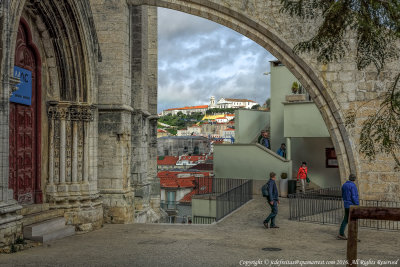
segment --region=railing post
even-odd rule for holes
[[[356,262],[357,256],[357,247],[358,229],[358,225],[357,220],[358,219],[353,216],[354,207],[350,206],[349,217],[348,231],[347,250],[347,266],[357,266]]]

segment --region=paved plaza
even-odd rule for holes
[[[0,266],[241,266],[245,266],[246,261],[254,261],[252,267],[260,260],[259,266],[279,266],[274,264],[266,265],[266,261],[272,264],[274,260],[325,261],[335,261],[339,264],[324,266],[343,266],[340,261],[345,260],[346,252],[346,241],[342,241],[335,238],[339,226],[321,225],[288,220],[288,199],[283,199],[280,208],[277,223],[281,229],[265,229],[262,222],[267,212],[264,201],[261,197],[257,197],[217,224],[209,225],[131,224],[127,225],[107,224],[101,229],[87,234],[77,235],[13,254],[7,254],[0,255]],[[395,232],[360,229],[359,234],[361,241],[358,248],[359,259],[376,261],[371,266],[378,266],[378,260],[398,260],[400,256],[400,232]],[[267,251],[262,248],[282,249],[278,251]],[[322,263],[313,265],[309,263],[302,266],[322,266]],[[287,263],[280,266],[289,266]]]

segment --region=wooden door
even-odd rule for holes
[[[29,29],[26,23],[21,22],[19,26],[17,37],[15,55],[15,66],[31,72],[31,83],[32,87],[31,104],[25,104],[10,102],[10,117],[9,128],[10,132],[9,143],[9,187],[13,189],[14,197],[20,204],[31,204],[37,202],[41,202],[41,196],[38,198],[35,194],[38,190],[37,186],[40,185],[39,178],[39,159],[38,138],[40,135],[40,128],[38,124],[38,110],[37,105],[41,105],[38,101],[38,87],[37,83],[38,67],[35,51],[30,44],[31,40]]]

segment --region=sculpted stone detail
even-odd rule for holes
[[[49,171],[48,188],[47,192],[49,199],[57,202],[76,198],[79,194],[81,196],[87,194],[83,191],[87,190],[87,182],[84,178],[84,166],[89,164],[85,161],[89,160],[89,156],[85,159],[84,155],[89,153],[88,145],[89,139],[85,132],[89,131],[90,124],[94,121],[95,106],[86,104],[79,104],[68,102],[57,102],[53,101],[48,103],[47,113],[49,120]]]
[[[79,105],[71,104],[67,102],[49,102],[47,114],[49,119],[61,119],[75,121],[94,121],[94,113],[96,109],[95,105]]]

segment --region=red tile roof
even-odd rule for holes
[[[212,189],[213,179],[212,177],[206,177],[198,179],[195,181],[198,183],[194,189],[194,190],[184,196],[180,201],[181,202],[191,202],[192,198],[193,195],[198,194],[207,194],[212,193]]]
[[[198,161],[201,160],[206,160],[206,156],[182,156],[181,155],[180,160]]]
[[[193,191],[192,191],[187,194],[180,200],[178,201],[181,202],[191,203],[192,197],[196,192],[194,189]]]
[[[213,164],[209,163],[202,163],[198,164],[188,169],[204,170],[213,171]],[[213,159],[209,157],[208,159]]]
[[[157,162],[158,165],[176,165],[177,161],[178,161],[178,157],[176,156],[165,156],[163,157],[158,157]]]
[[[175,171],[167,170],[166,171],[162,171],[158,172],[157,177],[162,178],[178,178],[178,175],[183,174],[188,174],[191,176],[195,176],[193,175],[200,174],[206,176],[210,176],[210,172],[203,171],[199,172],[191,171],[183,171],[179,170]]]
[[[181,110],[197,109],[207,109],[208,107],[208,105],[201,105],[199,106],[190,106],[179,108],[173,108],[165,110],[166,111]]]
[[[194,188],[195,186],[194,178],[192,175],[191,177],[179,178],[170,177],[166,178],[167,177],[160,178],[160,184],[161,188]]]

